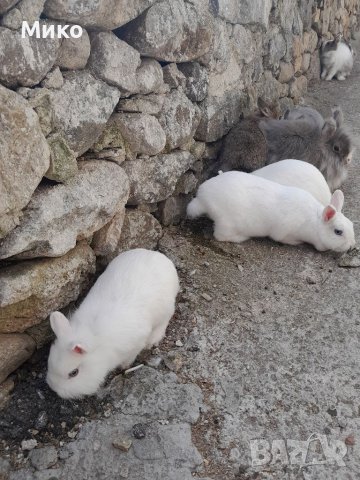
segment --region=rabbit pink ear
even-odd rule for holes
[[[332,195],[330,202],[336,209],[339,212],[341,212],[344,202],[344,195],[342,191],[340,190],[336,190]]]
[[[330,221],[336,214],[337,212],[335,208],[331,205],[329,205],[324,208],[322,216],[325,223]]]
[[[67,318],[60,312],[57,311],[50,314],[50,324],[52,329],[56,336],[57,337],[63,337],[67,335],[71,332],[71,327],[69,322]]]
[[[83,345],[79,344],[74,344],[72,347],[72,351],[73,353],[82,354],[86,353],[86,350]]]

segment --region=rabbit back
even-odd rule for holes
[[[286,159],[281,161],[271,164],[253,172],[254,175],[273,181],[286,186],[298,187],[307,191],[317,199],[322,205],[326,205],[330,203],[331,193],[328,185],[323,175],[316,167],[309,163],[300,160],[292,159]]]

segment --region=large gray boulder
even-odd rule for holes
[[[130,184],[130,194],[128,202],[131,205],[136,205],[144,203],[155,203],[164,200],[172,194],[175,189],[177,181],[184,172],[188,170],[196,159],[187,151],[177,151],[169,154],[162,154],[146,159],[139,158],[135,160],[127,161],[122,165],[129,178]]]
[[[240,116],[243,106],[243,93],[234,91],[235,92],[227,92],[222,96],[208,96],[200,105],[202,115],[200,123],[196,132],[195,139],[206,142],[213,142],[223,137],[238,120]]]
[[[16,30],[21,28],[23,21],[27,21],[31,25],[40,18],[45,2],[45,0],[20,0],[13,9],[3,16],[1,23],[2,25]],[[1,0],[0,2],[0,11],[1,9]]]
[[[0,200],[0,238],[2,238],[18,224],[21,211],[28,203],[32,195],[45,173],[49,169],[50,153],[49,148],[40,126],[38,117],[26,100],[16,93],[0,85]]]
[[[72,301],[76,300],[80,294],[88,285],[91,277],[95,271],[95,255],[85,240],[65,255],[59,258],[35,260],[21,263],[0,269],[0,333],[22,332],[28,328],[41,322],[53,311],[65,307]]]
[[[159,153],[164,149],[166,142],[166,136],[162,127],[157,118],[151,115],[138,113],[119,113],[113,115],[109,124],[109,128],[116,128],[119,132],[124,140],[127,149],[130,150],[129,155],[134,154],[155,155]]]
[[[205,2],[186,2],[182,0],[164,0],[156,3],[133,21],[122,29],[121,37],[145,56],[149,56],[161,61],[178,62],[187,62],[198,58],[209,50],[213,33],[212,24],[212,18]]]
[[[142,248],[151,249],[155,248],[162,234],[162,229],[160,224],[152,214],[135,209],[124,209],[124,211],[114,217],[112,221],[96,233],[93,239],[92,246],[96,255],[101,257],[101,264],[107,264],[121,252],[134,248]]]
[[[64,137],[71,149],[79,156],[89,149],[98,139],[114,109],[120,97],[120,92],[115,88],[108,85],[102,81],[93,77],[88,71],[78,71],[76,72],[69,72],[64,75],[65,80],[64,85],[61,89],[50,91],[50,97],[54,112],[54,121],[57,128],[64,131]]]
[[[91,46],[91,54],[89,60],[88,67],[95,76],[106,82],[119,88],[123,95],[128,95],[132,93],[137,93],[137,84],[136,73],[141,64],[140,54],[133,48],[125,42],[121,40],[111,32],[99,32],[92,37]]]
[[[7,377],[10,374],[14,371],[33,354],[36,347],[35,341],[28,335],[19,333],[21,334],[0,334],[0,383],[2,383]]]
[[[159,121],[166,134],[166,145],[171,150],[187,143],[192,139],[200,121],[200,111],[198,107],[191,102],[181,89],[171,91],[165,98],[162,111],[159,117]]]
[[[115,214],[125,205],[129,194],[129,182],[123,170],[117,164],[110,162],[97,160],[93,161],[79,162],[79,173],[65,184],[59,184],[55,186],[44,186],[37,189],[24,213],[21,224],[0,242],[0,259],[8,258],[16,255],[22,258],[31,258],[47,256],[54,257],[63,255],[76,245],[77,240],[88,238],[112,219]]]
[[[158,0],[87,0],[85,3],[84,0],[47,0],[44,12],[48,17],[82,25],[89,27],[97,27],[112,30],[125,24],[135,18]]]
[[[227,21],[231,23],[246,24],[257,24],[267,29],[269,22],[269,17],[272,5],[272,0],[218,0],[219,10],[219,16]]]
[[[0,14],[4,14],[7,11],[19,1],[17,0],[0,0]]]
[[[55,64],[62,69],[71,70],[76,70],[85,68],[89,58],[90,54],[90,40],[87,32],[84,28],[81,37],[77,38],[64,38],[62,41]]]
[[[21,32],[14,31],[0,26],[0,81],[6,85],[11,87],[22,86],[33,86],[39,83],[43,79],[54,64],[56,59],[60,44],[60,40],[56,38],[53,39],[49,38],[43,39],[34,37],[26,36],[22,39]]]

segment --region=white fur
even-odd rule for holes
[[[346,251],[355,244],[353,225],[341,212],[343,200],[343,194],[339,189],[334,193],[331,200],[334,205],[329,205],[325,207],[306,191],[295,187],[287,187],[254,175],[242,172],[230,171],[209,179],[199,187],[196,198],[192,200],[188,206],[188,216],[193,218],[202,214],[209,216],[214,222],[214,237],[219,241],[242,242],[252,237],[269,237],[276,241],[288,244],[295,245],[305,242],[312,244],[318,251],[332,250],[341,252]],[[335,235],[335,229],[344,231],[342,236]],[[333,213],[333,218],[329,220],[324,219],[329,213]]]
[[[324,206],[329,204],[331,200],[331,191],[322,173],[313,165],[304,161],[293,159],[287,159],[266,166],[251,173],[252,174],[272,181],[287,186],[291,186],[301,188],[307,191],[315,197]]]
[[[178,275],[172,262],[162,253],[142,249],[134,249],[121,254],[110,263],[105,271],[98,279],[78,309],[73,315],[70,322],[59,312],[54,312],[49,319],[57,338],[51,348],[48,363],[47,383],[63,398],[74,398],[95,392],[111,370],[119,366],[123,368],[129,367],[143,349],[159,343],[164,336],[169,321],[174,313],[176,296],[179,290]],[[72,348],[76,345],[80,346],[85,353],[75,353]],[[79,373],[73,378],[69,378],[69,373],[78,367]]]
[[[331,80],[335,77],[339,80],[345,80],[346,76],[350,74],[353,67],[354,59],[354,55],[347,44],[341,41],[337,46],[336,50],[331,50],[327,52],[323,52],[321,57],[323,68],[321,75],[321,79],[324,79],[328,81]]]

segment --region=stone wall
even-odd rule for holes
[[[268,101],[279,99],[283,108],[296,103],[305,91],[309,80],[319,77],[318,40],[342,32],[348,40],[356,26],[360,0],[88,0],[0,0],[0,382],[48,339],[47,318],[51,311],[64,308],[86,291],[98,266],[103,267],[121,251],[138,246],[155,248],[163,227],[180,221],[188,200],[221,146],[221,139],[242,114],[254,110],[259,96]],[[85,28],[79,39],[21,38],[22,21],[34,22],[40,19],[40,26],[79,24]]]

